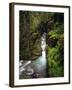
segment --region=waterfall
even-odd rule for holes
[[[42,33],[44,34],[41,36],[41,43],[42,55],[42,61],[41,59],[42,65],[46,65],[46,33]]]

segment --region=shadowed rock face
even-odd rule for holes
[[[43,33],[47,33],[46,34],[50,31],[52,30],[53,26],[53,20],[50,18],[49,20],[45,22],[41,22],[38,28],[37,29],[41,36],[42,36]]]
[[[58,39],[55,39],[51,38],[47,40],[48,46],[53,47],[55,47],[57,43]]]

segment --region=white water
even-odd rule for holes
[[[46,33],[44,33],[41,38],[41,42],[42,54],[42,61],[41,59],[42,65],[46,65]]]

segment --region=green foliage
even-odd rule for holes
[[[48,67],[48,73],[49,77],[58,77],[56,76],[60,77],[64,76],[64,26],[63,22],[59,22],[59,20],[55,21],[54,24],[53,30],[51,30],[48,34],[49,38],[48,36],[48,42],[50,42],[47,47],[47,53]],[[57,16],[58,19],[60,16],[61,15],[60,13],[59,17]],[[51,39],[51,43],[50,41]]]
[[[47,72],[48,70],[47,74],[48,72],[48,77],[56,77],[60,76],[58,77],[64,76],[64,14],[62,13],[56,13],[40,12],[27,11],[23,12],[25,11],[20,11],[20,35],[19,33],[20,39],[20,60],[22,59],[29,60],[29,59],[33,60],[39,56],[41,55],[41,41],[40,43],[41,32],[46,31],[46,35],[47,35],[46,37],[47,41],[46,39],[47,49],[46,47],[47,51],[47,62],[48,68]]]

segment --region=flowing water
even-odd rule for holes
[[[30,61],[20,61],[19,71],[19,75],[20,79],[27,78],[43,78],[47,76],[47,74],[46,67],[47,69],[46,60],[46,33],[43,33],[43,34],[41,38],[41,43],[42,55],[40,57],[33,61],[29,60]]]

